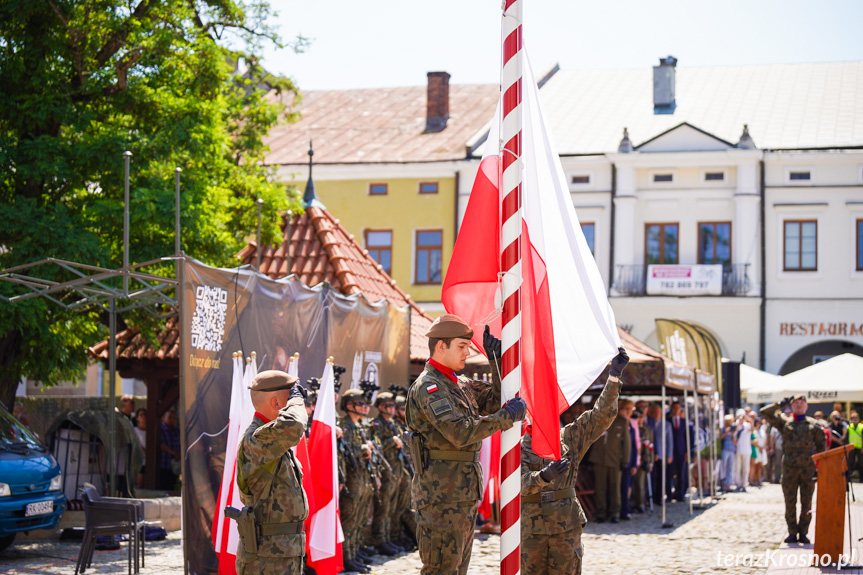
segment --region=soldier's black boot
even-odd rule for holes
[[[798,538],[796,533],[792,533],[783,541],[786,543],[796,543],[798,542]]]
[[[398,553],[384,542],[376,547],[377,552],[382,555],[390,557],[395,555]]]
[[[811,542],[810,541],[807,536],[803,533],[799,533],[798,538],[798,542],[802,544],[808,544]]]

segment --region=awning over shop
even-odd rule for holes
[[[777,376],[768,377],[758,376],[761,380],[742,392],[749,403],[771,403],[791,395],[806,394],[809,403],[817,403],[839,401],[863,401],[863,357],[851,354],[842,354],[781,377]],[[741,364],[741,388],[743,388],[744,368]],[[753,369],[747,367],[747,372]]]

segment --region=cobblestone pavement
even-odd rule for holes
[[[688,503],[669,504],[667,518],[675,527],[663,529],[660,511],[633,516],[632,520],[619,523],[589,524],[583,539],[586,551],[584,573],[625,572],[630,575],[647,575],[672,573],[691,574],[731,573],[735,574],[764,573],[765,567],[740,565],[725,566],[719,563],[720,556],[755,554],[778,548],[785,534],[781,488],[777,485],[767,485],[761,488],[750,488],[749,493],[729,494],[720,502],[690,516]],[[78,543],[20,540],[0,555],[0,573],[73,573],[79,547]],[[182,552],[180,532],[172,532],[166,541],[148,543],[144,573],[182,572]],[[497,575],[498,571],[499,536],[478,534],[475,539],[469,575]],[[415,552],[386,560],[379,558],[371,568],[374,575],[403,575],[420,571],[419,554]],[[96,552],[92,573],[126,573],[126,548],[120,550]]]

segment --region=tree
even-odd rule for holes
[[[296,193],[277,183],[261,161],[266,150],[261,140],[273,125],[291,119],[284,106],[300,97],[292,80],[267,74],[258,61],[263,43],[280,41],[265,22],[274,15],[266,0],[4,0],[0,10],[0,269],[51,257],[108,267],[121,266],[123,246],[123,151],[132,151],[130,262],[147,261],[174,253],[174,167],[182,167],[182,248],[188,253],[213,265],[226,265],[256,226],[256,198],[263,199],[264,238],[270,242],[278,238],[278,215],[287,209],[300,209]],[[49,302],[33,300],[13,305],[0,304],[0,400],[10,406],[22,374],[34,377],[48,385],[78,376],[86,363],[86,347],[107,334],[98,308],[71,313]],[[288,46],[299,51],[306,41],[300,37]],[[11,294],[12,286],[3,284],[0,293]]]

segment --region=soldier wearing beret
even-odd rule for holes
[[[392,392],[382,392],[377,395],[373,405],[378,409],[378,414],[372,421],[369,427],[372,437],[389,466],[389,472],[381,476],[382,482],[378,497],[375,501],[372,529],[373,544],[379,553],[390,556],[406,550],[391,540],[391,524],[400,485],[405,478],[405,469],[401,457],[403,446],[399,432],[393,421],[395,413],[395,402]]]
[[[500,380],[495,376],[493,384],[455,375],[457,371],[462,370],[469,355],[473,330],[458,316],[446,314],[435,319],[428,331],[430,358],[424,370],[411,386],[407,396],[406,419],[411,432],[410,451],[416,467],[412,487],[412,499],[418,514],[418,541],[423,574],[442,573],[466,573],[470,559],[478,501],[482,499],[482,472],[479,462],[479,452],[482,440],[524,418],[527,409],[522,398],[513,398],[500,408]],[[484,346],[491,362],[500,357],[500,341],[493,337],[486,326]]]
[[[546,459],[536,454],[532,448],[532,433],[526,433],[522,441],[521,455],[522,465],[521,528],[521,570],[527,574],[581,574],[583,551],[581,536],[587,519],[577,498],[575,487],[579,463],[592,443],[605,433],[617,416],[618,398],[621,386],[620,377],[629,359],[622,347],[617,356],[612,360],[608,379],[594,407],[561,429],[561,459],[557,461]]]
[[[340,515],[345,539],[342,546],[344,567],[345,571],[370,572],[364,559],[368,559],[361,549],[362,530],[371,515],[377,477],[372,466],[370,445],[362,420],[365,414],[366,399],[361,389],[348,389],[341,397],[340,408],[347,414],[337,420],[337,426],[343,431],[343,445],[346,452],[339,455],[345,461],[345,483],[339,499]]]
[[[291,449],[302,439],[307,423],[303,390],[295,377],[281,371],[270,370],[259,373],[249,386],[252,402],[256,411],[252,422],[242,437],[237,453],[237,483],[243,505],[254,510],[254,529],[242,535],[237,554],[236,567],[238,574],[302,574],[305,543],[303,524],[309,513],[308,501],[302,486],[302,470]],[[256,541],[249,540],[252,534]]]
[[[783,456],[781,481],[786,507],[785,516],[789,533],[784,542],[791,543],[799,542],[806,544],[810,542],[807,536],[811,518],[811,504],[815,486],[813,480],[816,470],[812,455],[826,450],[826,436],[814,418],[806,416],[808,405],[805,395],[800,394],[795,396],[785,398],[781,402],[765,406],[761,410],[762,417],[779,432],[783,440],[784,458]],[[797,495],[799,489],[801,507],[799,520],[796,513]],[[785,415],[782,411],[787,405],[791,406],[791,416]]]

